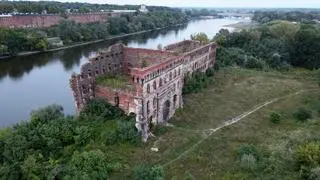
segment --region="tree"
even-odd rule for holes
[[[79,152],[75,152],[72,157],[70,162],[68,165],[68,173],[65,178],[68,179],[72,178],[73,179],[84,179],[82,180],[89,179],[98,179],[102,180],[109,179],[108,176],[109,173],[115,166],[109,163],[107,158],[105,154],[102,151],[98,150],[93,150],[91,151],[86,151],[81,153]]]
[[[44,123],[50,121],[58,119],[62,117],[64,117],[63,111],[63,107],[58,105],[51,105],[44,108],[41,108],[37,110],[31,112],[31,122],[36,124],[40,123]]]
[[[202,45],[208,44],[210,41],[208,37],[205,33],[197,33],[193,35],[191,35],[191,40],[199,41]]]

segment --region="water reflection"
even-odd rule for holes
[[[139,45],[146,44],[149,38],[150,39],[156,38],[160,36],[164,36],[169,33],[173,31],[177,34],[181,30],[185,29],[188,25],[184,25],[169,29],[165,29],[151,32],[128,37],[115,39],[99,43],[88,45],[51,53],[46,53],[28,56],[19,57],[15,57],[8,59],[0,61],[0,80],[7,76],[13,80],[18,80],[22,78],[26,74],[27,74],[35,68],[37,67],[39,68],[55,61],[60,61],[66,71],[70,71],[81,64],[81,59],[87,59],[91,57],[96,53],[98,49],[107,47],[113,44],[120,42],[126,44],[126,45],[130,42],[138,43]]]

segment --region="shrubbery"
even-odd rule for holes
[[[300,170],[302,177],[312,179],[318,176],[319,176],[320,158],[320,143],[318,142],[313,142],[300,146],[296,152],[296,156],[297,164]]]
[[[167,127],[163,125],[158,124],[155,128],[154,133],[157,137],[158,136],[165,134],[167,131]]]
[[[311,118],[312,118],[312,111],[309,110],[304,107],[301,107],[297,109],[293,114],[294,118],[298,120],[299,121],[304,122]]]
[[[271,112],[273,113],[270,113],[269,117],[270,121],[271,122],[275,124],[276,124],[280,123],[281,117],[281,115],[275,112]]]
[[[76,151],[72,156],[71,160],[68,165],[68,175],[65,176],[65,179],[76,179],[80,180],[93,179],[102,180],[109,179],[108,176],[109,172],[114,170],[120,168],[120,164],[114,164],[109,162],[107,156],[100,150],[94,150],[90,151],[85,151],[81,153]]]
[[[135,168],[134,169],[130,179],[135,180],[164,180],[164,171],[162,167],[160,166],[154,166],[144,165],[140,165]]]
[[[204,73],[202,72],[194,72],[192,75],[188,76],[185,77],[185,83],[183,89],[182,88],[183,94],[187,94],[199,92],[201,90],[208,87],[211,82],[212,82],[212,78],[211,78],[214,74],[214,70],[210,68]]]
[[[105,118],[116,117],[120,117],[124,115],[124,111],[122,109],[115,107],[110,104],[106,102],[102,99],[94,99],[89,101],[86,108],[83,112],[82,114],[83,116],[87,115],[92,116],[100,116]]]
[[[69,117],[64,115],[62,107],[55,105],[45,107],[31,113],[30,121],[21,123],[16,125],[12,128],[0,132],[0,179],[93,179],[108,179],[108,174],[112,171],[119,169],[122,165],[117,162],[111,161],[106,152],[98,149],[104,148],[110,144],[105,141],[105,139],[112,137],[112,144],[126,143],[127,145],[140,143],[140,136],[134,125],[135,121],[116,108],[101,100],[94,100],[89,103],[88,109],[78,117]],[[117,125],[112,129],[107,129],[103,126],[108,126],[108,123]],[[102,137],[103,133],[112,134],[112,136]]]
[[[136,144],[140,142],[141,142],[141,138],[140,134],[135,127],[135,121],[118,121],[115,125],[115,127],[108,133],[107,133],[105,138],[106,140],[106,144],[110,145],[122,143],[127,143]]]

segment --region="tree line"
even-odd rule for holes
[[[86,13],[87,12],[95,12],[115,10],[121,10],[125,9],[130,10],[135,10],[139,9],[140,5],[124,5],[102,4],[81,3],[77,2],[69,2],[61,3],[63,2],[45,1],[0,1],[0,12],[5,14],[12,13],[16,10],[19,13],[28,13],[41,14],[45,10],[48,14],[52,14],[65,13],[68,9],[72,12]],[[148,10],[153,11],[177,11],[177,9],[167,7],[159,6],[148,6]]]
[[[242,30],[239,32],[230,32],[225,29],[220,30],[218,34],[213,39],[218,43],[219,47],[217,52],[218,66],[236,65],[248,68],[253,68],[264,69],[268,68],[281,69],[287,69],[291,67],[301,67],[309,69],[316,69],[320,68],[320,28],[318,24],[295,23],[287,21],[280,21],[278,20],[263,24],[257,28],[246,30]]]
[[[265,23],[276,20],[284,20],[294,22],[313,23],[315,23],[315,20],[319,21],[320,19],[320,11],[318,10],[310,10],[308,11],[256,11],[254,14],[253,20],[258,22],[261,23]]]
[[[37,29],[18,29],[0,28],[0,55],[13,55],[23,51],[32,51],[36,50],[43,51],[51,48],[47,38],[50,37],[58,37],[62,40],[64,44],[71,44],[75,43],[107,38],[111,36],[136,32],[140,31],[149,30],[171,26],[184,23],[188,21],[188,17],[182,12],[158,11],[160,12],[150,12],[146,14],[128,15],[124,14],[119,17],[110,17],[107,22],[100,22],[85,24],[77,23],[73,21],[63,20],[58,25],[47,28]]]

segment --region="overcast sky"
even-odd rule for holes
[[[57,0],[55,1],[67,2],[65,1],[74,2],[83,2],[96,3],[121,4],[136,4],[157,5],[177,7],[278,7],[283,8],[287,7],[300,8],[320,8],[320,0]]]

